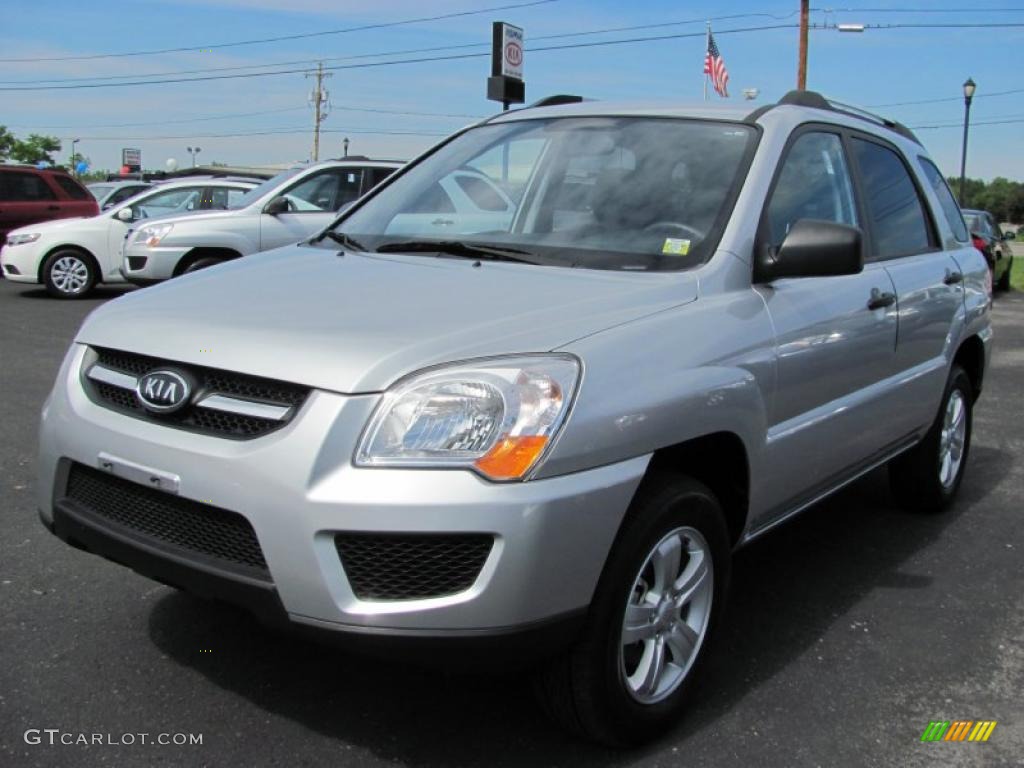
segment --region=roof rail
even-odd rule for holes
[[[534,108],[579,103],[585,100],[582,96],[568,94],[557,94],[545,97],[527,106],[526,108]]]
[[[787,93],[774,105],[770,105],[766,108],[762,107],[749,115],[747,120],[755,120],[775,106],[790,105],[812,108],[835,112],[854,117],[871,122],[886,128],[918,144],[921,143],[914,133],[903,124],[876,114],[866,109],[835,100],[814,91],[794,90]]]

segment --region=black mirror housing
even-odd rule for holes
[[[755,282],[766,283],[780,278],[819,277],[858,274],[863,270],[863,235],[859,228],[824,220],[801,219],[794,223],[782,244],[778,248],[758,247],[755,268]]]
[[[283,213],[288,212],[289,208],[289,202],[284,196],[278,196],[269,201],[264,208],[264,213],[271,215],[277,215]]]

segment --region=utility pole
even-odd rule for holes
[[[306,77],[316,77],[316,86],[310,94],[310,101],[314,109],[314,134],[312,156],[313,163],[319,160],[320,128],[321,124],[326,118],[329,111],[329,93],[323,86],[324,78],[331,77],[332,73],[324,73],[322,62],[319,62],[315,73],[306,73]]]
[[[797,85],[797,90],[806,90],[808,42],[809,12],[809,0],[801,0],[800,17],[799,42],[798,76]]]

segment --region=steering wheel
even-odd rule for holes
[[[651,223],[643,228],[643,232],[648,233],[655,233],[668,231],[677,231],[687,236],[687,238],[696,241],[703,240],[706,234],[691,226],[678,222],[665,220]]]

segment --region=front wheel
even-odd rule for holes
[[[542,704],[558,722],[595,740],[614,745],[635,744],[651,739],[677,720],[722,608],[730,569],[729,541],[719,503],[705,486],[682,476],[664,474],[646,479],[629,514],[628,521],[612,551],[596,591],[583,638],[568,654],[537,674],[536,687]]]
[[[906,509],[922,512],[939,512],[946,508],[958,491],[966,468],[970,445],[972,429],[973,386],[963,367],[954,365],[950,373],[940,408],[935,420],[925,437],[913,448],[891,461],[888,468],[891,489],[898,503]]]
[[[42,272],[44,285],[49,294],[57,298],[77,298],[87,295],[96,283],[97,275],[91,259],[80,251],[72,250],[59,250],[50,255],[45,261]]]

